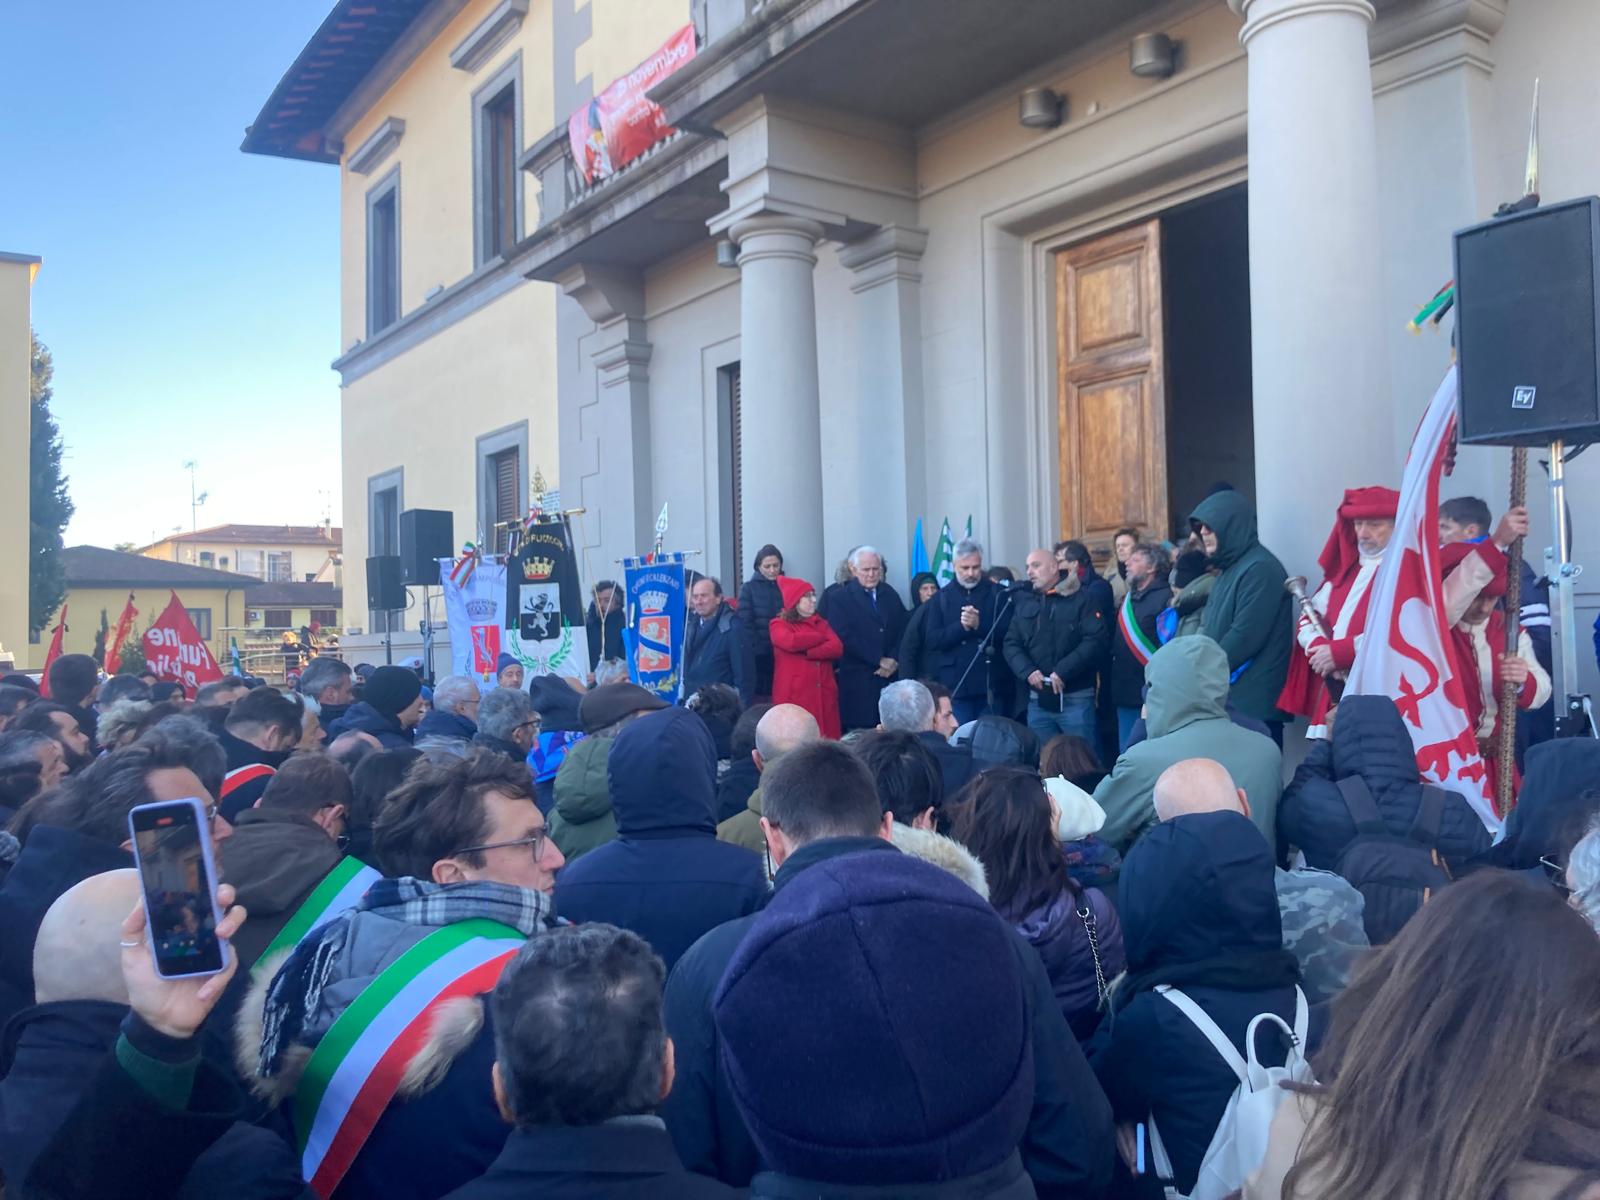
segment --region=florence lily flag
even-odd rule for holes
[[[1411,735],[1422,777],[1465,796],[1490,831],[1497,834],[1502,826],[1486,794],[1487,775],[1469,719],[1463,682],[1456,673],[1445,612],[1438,531],[1438,504],[1441,475],[1456,420],[1458,376],[1453,366],[1436,392],[1417,431],[1405,467],[1393,540],[1372,585],[1365,636],[1349,675],[1345,694],[1387,695],[1395,701]]]

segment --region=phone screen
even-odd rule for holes
[[[159,975],[175,977],[217,973],[225,966],[224,949],[216,933],[215,884],[209,824],[198,800],[184,800],[138,806],[129,815],[147,918],[147,935]]]

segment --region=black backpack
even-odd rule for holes
[[[1354,775],[1336,781],[1338,789],[1357,829],[1356,837],[1342,850],[1335,871],[1355,887],[1365,899],[1363,921],[1369,940],[1374,946],[1389,942],[1433,894],[1453,880],[1449,867],[1436,846],[1447,792],[1435,785],[1423,784],[1418,814],[1408,835],[1396,836],[1387,829],[1369,787],[1360,776]]]

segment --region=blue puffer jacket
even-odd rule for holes
[[[1090,888],[1077,895],[1065,890],[1013,923],[1018,932],[1035,948],[1045,966],[1055,998],[1068,1024],[1081,1043],[1093,1033],[1101,1018],[1095,963],[1084,918],[1078,914],[1086,908],[1094,922],[1102,974],[1108,982],[1121,973],[1126,965],[1122,931],[1115,909],[1099,888]]]
[[[769,894],[761,857],[742,847],[716,840],[716,759],[712,738],[698,715],[683,708],[670,708],[645,715],[625,727],[615,739],[608,757],[609,788],[619,836],[562,868],[556,882],[555,903],[558,914],[575,922],[602,921],[631,930],[647,940],[670,969],[687,948],[712,927],[759,910]]]
[[[1336,780],[1358,774],[1368,785],[1389,832],[1399,837],[1409,833],[1417,816],[1421,794],[1421,780],[1410,735],[1392,699],[1380,696],[1350,696],[1339,705],[1332,741],[1316,741],[1279,801],[1278,839],[1303,851],[1309,867],[1335,871],[1341,854],[1357,834]],[[1478,816],[1465,800],[1455,796],[1444,805],[1437,847],[1454,870],[1487,849],[1492,839]]]

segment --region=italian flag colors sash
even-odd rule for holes
[[[1160,643],[1149,637],[1138,623],[1133,612],[1133,597],[1131,591],[1125,598],[1118,615],[1118,624],[1123,638],[1129,649],[1140,665],[1146,664],[1155,651],[1160,648]]]
[[[279,951],[296,945],[334,918],[355,907],[373,883],[382,877],[382,873],[351,856],[345,856],[324,878],[295,912],[262,953],[252,971],[252,975],[258,975],[264,963]]]
[[[317,1195],[326,1200],[340,1183],[394,1095],[407,1066],[425,1044],[434,1009],[449,998],[481,995],[491,990],[512,956],[527,940],[518,930],[494,921],[475,919],[440,928],[414,945],[380,974],[334,1022],[311,1056],[294,1099],[294,1122],[304,1177]]]

